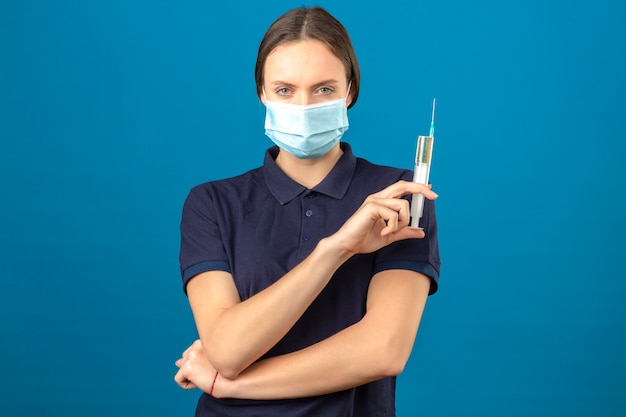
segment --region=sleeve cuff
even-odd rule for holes
[[[438,284],[439,274],[435,268],[430,264],[426,262],[399,260],[394,260],[380,263],[375,266],[374,270],[374,274],[382,271],[394,269],[411,270],[428,276],[431,280],[429,295],[434,294],[438,289]]]
[[[203,272],[216,270],[230,273],[231,272],[229,263],[225,261],[205,261],[193,265],[189,267],[182,272],[183,288],[186,294],[186,286],[190,279],[199,274]]]

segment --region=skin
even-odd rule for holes
[[[362,320],[327,339],[300,351],[261,361],[257,360],[287,333],[330,280],[337,269],[353,255],[372,252],[398,240],[424,237],[424,231],[408,227],[410,213],[408,202],[400,197],[419,192],[429,199],[438,197],[427,185],[400,181],[368,197],[361,206],[336,233],[321,240],[310,256],[271,286],[243,302],[239,297],[232,276],[224,271],[210,271],[199,274],[188,282],[188,296],[200,338],[189,347],[176,362],[179,369],[174,380],[184,389],[198,388],[219,398],[275,399],[304,397],[339,391],[402,372],[411,352],[428,294],[430,279],[422,274],[405,270],[391,270],[380,272],[373,277],[368,291],[366,313]],[[347,89],[346,70],[340,60],[321,41],[305,40],[280,45],[269,55],[265,65],[265,94],[268,100],[307,104],[346,97]],[[310,188],[322,181],[341,156],[342,152],[338,144],[329,153],[318,159],[299,159],[281,150],[276,160],[279,167],[294,180]]]

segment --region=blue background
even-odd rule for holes
[[[349,113],[351,127],[345,138],[359,155],[378,163],[411,168],[416,135],[428,133],[432,97],[437,97],[436,142],[431,178],[440,197],[437,202],[443,263],[440,292],[429,300],[412,358],[398,384],[398,416],[622,416],[626,414],[625,200],[626,70],[626,4],[625,0],[585,1],[476,1],[389,2],[377,6],[363,1],[322,2],[350,31],[363,72],[360,101]],[[302,2],[115,1],[4,1],[0,7],[0,406],[1,416],[191,416],[199,393],[180,390],[173,381],[174,361],[196,335],[178,272],[178,226],[182,203],[191,185],[233,175],[260,165],[269,140],[263,135],[264,108],[256,98],[253,74],[257,46],[268,25],[279,15]]]

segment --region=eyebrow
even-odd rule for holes
[[[335,85],[339,83],[339,81],[335,79],[329,79],[317,83],[312,86],[313,87],[319,87],[325,85]],[[295,87],[295,85],[291,83],[284,81],[277,80],[269,83],[269,84],[273,86],[278,85],[283,85],[289,87]]]

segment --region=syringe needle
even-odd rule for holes
[[[430,129],[429,136],[434,137],[434,116],[435,112],[436,98],[434,98],[433,101],[432,112]]]

